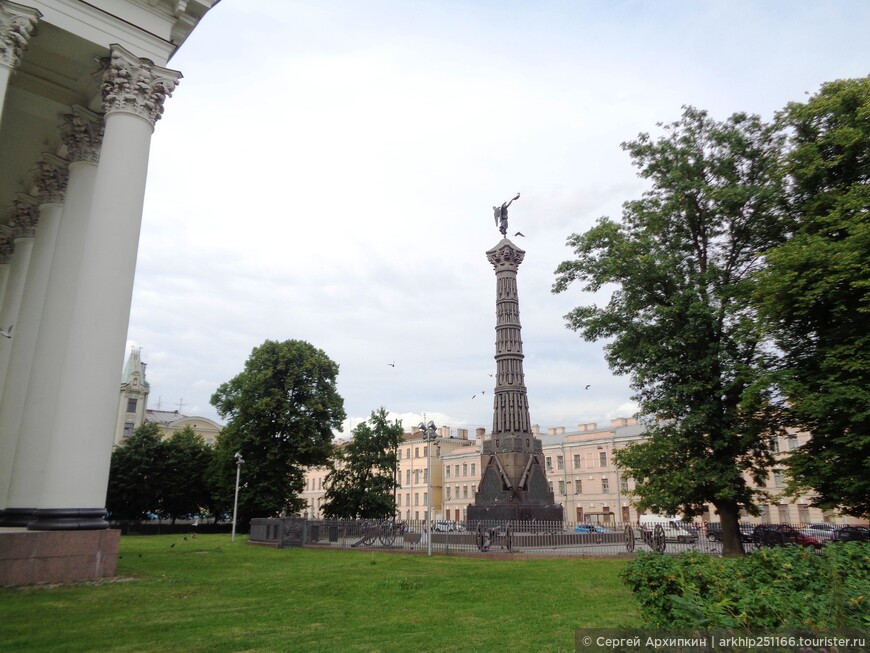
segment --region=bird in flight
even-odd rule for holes
[[[515,238],[516,236],[525,237],[523,233],[518,231],[518,232],[515,233]]]
[[[11,338],[12,336],[12,332],[14,325],[10,325],[7,329],[0,329],[0,336],[6,337],[7,338]]]
[[[586,391],[587,390],[591,387],[590,386],[588,383],[585,387]]]
[[[386,363],[390,366],[394,368],[395,368],[395,362],[391,362],[393,363]]]

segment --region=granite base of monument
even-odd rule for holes
[[[564,522],[563,509],[562,505],[541,506],[513,504],[486,506],[472,504],[467,507],[467,520],[469,529],[475,529],[480,522],[486,525],[509,523],[517,525],[522,522],[541,523]]]

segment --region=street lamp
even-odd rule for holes
[[[237,468],[233,514],[233,520],[231,540],[234,543],[235,538],[237,519],[238,497],[239,491],[240,473],[241,465],[245,463],[239,451],[235,455]]]
[[[427,536],[427,552],[430,557],[432,554],[432,536],[433,532],[432,528],[431,511],[431,478],[432,474],[431,461],[431,452],[432,442],[436,439],[437,435],[436,427],[433,421],[429,421],[427,425],[422,422],[417,426],[423,435],[423,440],[427,442],[427,509],[426,528],[428,529]]]

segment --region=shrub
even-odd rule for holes
[[[641,552],[621,575],[639,602],[642,616],[647,624],[658,627],[768,628],[785,627],[822,629],[822,628],[870,627],[870,543],[832,543],[818,554],[801,547],[764,548],[741,558],[719,558],[696,552],[673,556]]]

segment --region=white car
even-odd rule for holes
[[[801,533],[807,536],[815,538],[822,542],[828,542],[834,539],[838,528],[835,525],[826,523],[812,523],[799,530]]]

